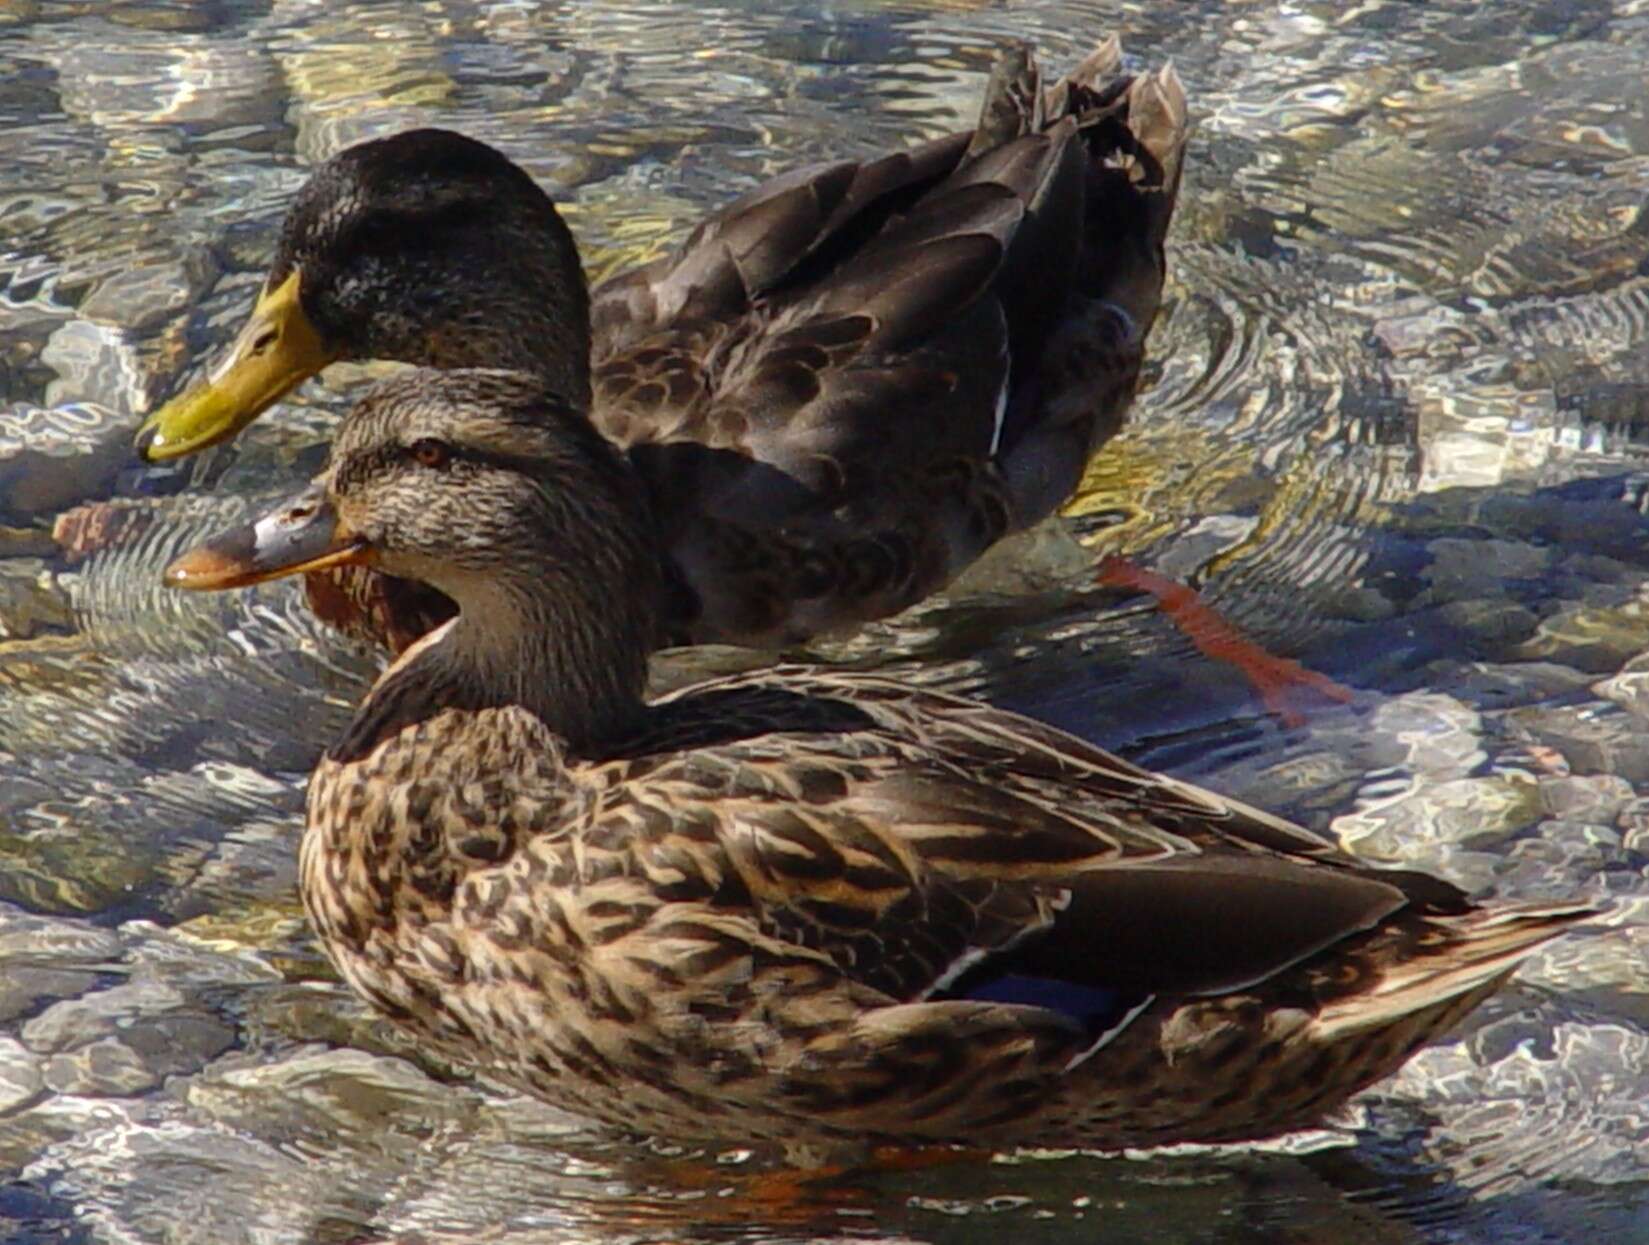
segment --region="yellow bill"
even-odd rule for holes
[[[327,349],[299,304],[300,271],[297,267],[277,286],[265,289],[237,338],[206,380],[163,406],[146,421],[135,438],[138,454],[154,463],[187,455],[234,436],[283,395],[336,359],[337,354]]]
[[[164,580],[170,587],[197,590],[219,590],[242,587],[274,579],[351,563],[360,564],[370,561],[372,550],[368,541],[352,533],[340,522],[322,487],[317,484],[253,522],[225,533],[179,557],[165,571]]]

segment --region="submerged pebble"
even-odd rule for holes
[[[1361,802],[1358,811],[1334,819],[1333,830],[1348,849],[1380,860],[1413,864],[1440,859],[1439,848],[1454,846],[1482,850],[1499,846],[1536,822],[1543,812],[1539,784],[1521,775],[1497,775],[1411,783],[1395,794]]]
[[[23,517],[51,514],[72,504],[94,496],[111,484],[128,459],[134,421],[103,405],[81,402],[48,407],[19,404],[0,411],[0,513]]]
[[[37,1096],[45,1085],[41,1057],[11,1037],[0,1037],[0,1116],[10,1113]]]

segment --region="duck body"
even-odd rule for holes
[[[1026,55],[1009,54],[994,73],[978,128],[876,160],[808,168],[766,184],[701,225],[676,254],[609,282],[594,293],[593,420],[616,443],[627,448],[650,487],[679,594],[669,624],[674,639],[782,646],[837,627],[895,613],[935,592],[1000,538],[1047,518],[1072,492],[1091,453],[1118,431],[1133,397],[1164,279],[1163,240],[1172,215],[1187,128],[1184,94],[1171,70],[1139,78],[1116,77],[1120,51],[1114,39],[1046,92]]]
[[[1112,1148],[1254,1139],[1304,1127],[1398,1065],[1496,989],[1524,955],[1578,916],[1576,905],[1479,910],[1441,881],[1364,867],[1281,821],[1134,767],[1052,729],[976,704],[872,680],[794,669],[708,684],[654,705],[648,725],[620,748],[582,756],[521,708],[438,714],[353,757],[336,753],[314,773],[300,876],[310,919],[346,980],[421,1040],[555,1104],[623,1130],[687,1139],[773,1143],[835,1155],[869,1144],[1049,1145]]]
[[[350,986],[418,1039],[562,1106],[618,1127],[681,1138],[774,1142],[796,1155],[833,1154],[880,1142],[1114,1147],[1259,1138],[1311,1123],[1488,996],[1530,951],[1592,911],[1585,903],[1475,905],[1453,886],[1420,874],[1374,869],[1285,821],[1125,762],[1071,736],[990,706],[863,676],[789,667],[710,683],[649,704],[643,689],[663,577],[648,490],[633,462],[537,378],[507,372],[414,372],[378,386],[341,425],[330,465],[308,494],[178,561],[167,574],[175,585],[214,589],[349,564],[436,586],[460,612],[415,643],[381,677],[312,776],[300,872],[304,900],[320,940]]]
[[[502,154],[457,133],[424,129],[356,145],[320,166],[289,212],[258,309],[209,381],[157,413],[139,437],[145,455],[168,458],[230,435],[282,392],[335,358],[386,358],[442,368],[491,367],[533,372],[628,454],[647,488],[667,572],[660,641],[778,646],[899,611],[940,588],[1000,537],[1045,518],[1071,493],[1090,454],[1122,425],[1165,279],[1163,242],[1176,198],[1187,130],[1186,98],[1174,72],[1119,76],[1120,46],[1111,38],[1067,76],[1046,87],[1028,53],[1008,52],[991,77],[978,126],[902,153],[797,170],[765,184],[703,222],[673,254],[586,293],[575,244],[548,197]],[[452,613],[450,603],[349,570],[310,588],[321,616],[400,648]]]

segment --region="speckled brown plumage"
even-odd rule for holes
[[[1163,241],[1174,207],[1187,128],[1186,98],[1173,70],[1119,77],[1120,47],[1113,39],[1047,89],[1027,52],[1009,51],[993,75],[976,128],[880,158],[803,168],[764,184],[703,222],[673,254],[603,284],[588,301],[572,240],[549,199],[503,155],[460,135],[425,129],[353,146],[318,168],[287,217],[267,289],[298,273],[301,304],[325,358],[390,358],[445,368],[484,366],[534,371],[628,453],[648,488],[669,579],[661,639],[776,646],[899,611],[938,589],[998,539],[1048,516],[1072,491],[1090,453],[1119,428],[1132,397],[1164,280]],[[399,646],[444,614],[438,598],[383,590],[360,580],[310,589],[328,620]]]
[[[1453,886],[1417,873],[1373,869],[1283,820],[1128,764],[1062,732],[986,705],[871,678],[789,667],[714,682],[644,704],[645,657],[662,581],[643,488],[618,452],[531,378],[503,373],[420,372],[381,385],[341,426],[320,503],[306,501],[281,539],[305,542],[310,523],[353,560],[434,583],[461,605],[459,616],[414,645],[381,678],[313,776],[300,870],[303,895],[318,935],[349,984],[418,1038],[560,1105],[622,1128],[680,1137],[773,1142],[814,1158],[874,1142],[1123,1146],[1260,1137],[1311,1123],[1492,993],[1525,954],[1589,912],[1583,904],[1475,905]],[[237,535],[198,561],[223,571],[224,551],[249,549]]]
[[[1153,777],[1047,729],[977,705],[886,685],[788,669],[692,692],[657,709],[662,720],[619,759],[573,755],[536,717],[514,708],[432,716],[350,765],[328,760],[315,774],[303,861],[304,894],[317,929],[352,986],[417,1035],[557,1104],[626,1129],[676,1136],[840,1146],[870,1141],[1125,1146],[1254,1138],[1310,1124],[1479,1002],[1531,947],[1575,917],[1573,905],[1508,914],[1474,909],[1443,884],[1368,871],[1306,839],[1247,810]],[[1049,958],[1139,956],[1107,978],[1163,991],[1100,1052],[1081,1058],[1097,1038],[1060,1012],[928,994],[959,956],[994,948],[1008,963],[1024,937],[1045,937]],[[1292,913],[1304,942],[1333,937],[1332,949],[1209,999],[1168,992],[1179,967],[1151,963],[1157,944],[1234,938],[1293,887],[1292,903],[1330,909]],[[1163,926],[1083,932],[1075,904],[1104,901],[1108,872],[1166,870],[1148,889],[1172,890],[1174,861],[1197,861],[1232,890],[1262,860],[1278,877],[1210,917],[1153,892]],[[1361,904],[1341,909],[1340,885],[1393,908],[1375,921]],[[1187,899],[1218,901],[1185,877]]]

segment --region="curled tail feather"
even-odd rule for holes
[[[1436,918],[1430,927],[1435,946],[1419,941],[1409,955],[1387,969],[1379,983],[1324,1008],[1317,1018],[1318,1037],[1326,1040],[1391,1023],[1448,1000],[1491,991],[1537,949],[1572,926],[1599,915],[1602,909],[1585,903],[1568,902],[1508,906],[1474,910],[1464,915]]]

